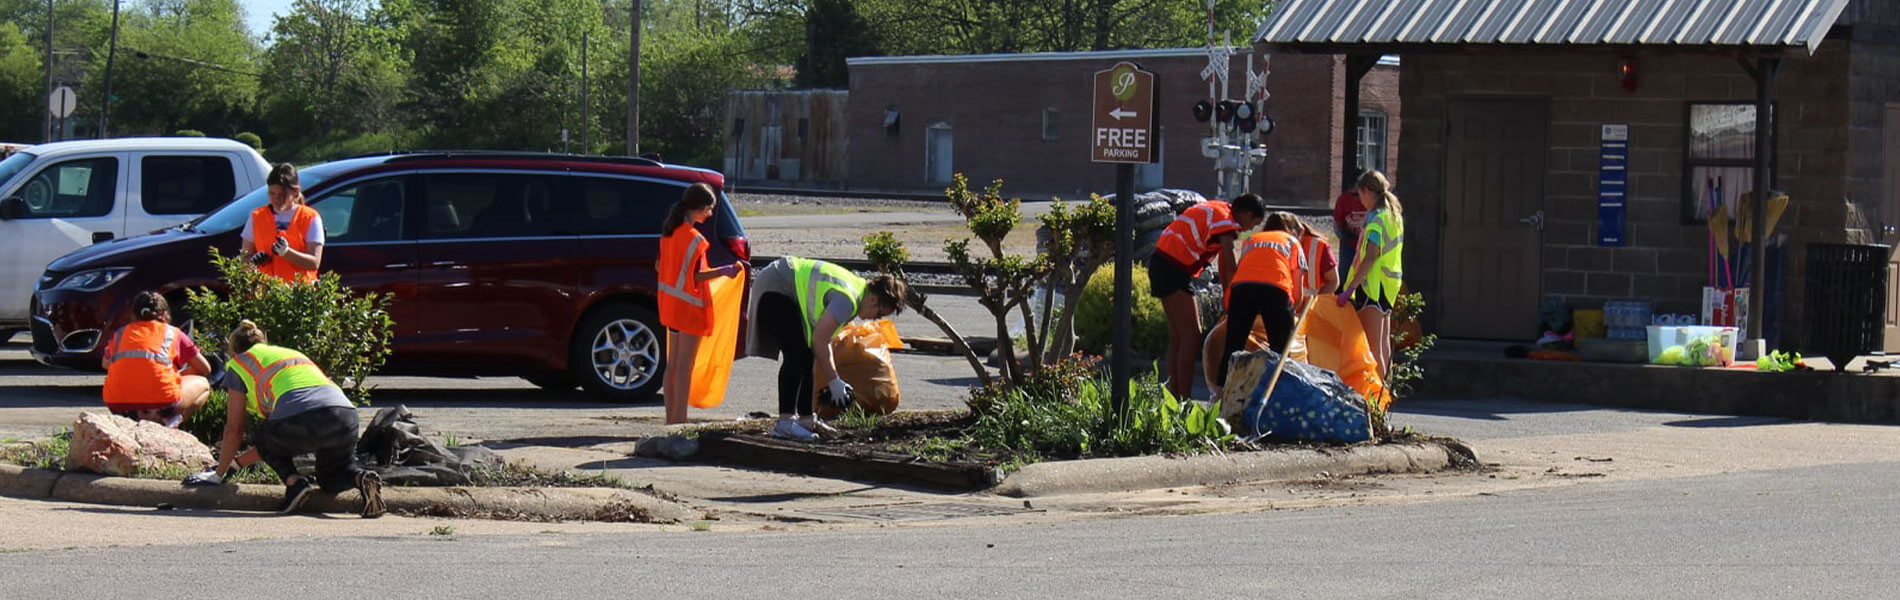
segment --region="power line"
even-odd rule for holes
[[[143,59],[151,59],[155,58],[185,63],[209,69],[243,75],[254,77],[261,77],[261,73],[239,70],[203,60],[165,55],[127,47],[124,50],[132,53],[137,57]]]

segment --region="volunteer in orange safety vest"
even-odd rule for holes
[[[1285,352],[1294,334],[1296,307],[1300,306],[1304,295],[1305,281],[1313,268],[1299,238],[1304,225],[1290,213],[1276,213],[1267,219],[1265,227],[1245,240],[1228,295],[1226,336],[1220,363],[1217,368],[1216,386],[1224,386],[1227,373],[1227,357],[1244,346],[1257,318],[1264,322],[1270,348],[1277,352]]]
[[[695,227],[712,216],[717,199],[716,191],[708,184],[698,183],[688,188],[681,199],[674,204],[662,225],[663,236],[656,266],[658,277],[658,306],[661,323],[668,329],[667,362],[663,383],[666,424],[685,423],[695,357],[702,337],[711,333],[713,325],[712,300],[706,281],[739,273],[743,265],[737,262],[717,268],[707,267],[707,240]]]
[[[158,422],[174,428],[204,404],[211,386],[206,377],[210,372],[210,364],[187,333],[169,324],[170,313],[166,300],[156,292],[145,291],[135,296],[132,306],[137,320],[124,326],[113,335],[105,348],[102,363],[107,371],[103,392],[104,401],[111,412],[133,419]]]
[[[242,229],[241,255],[257,265],[260,271],[288,282],[310,283],[316,281],[325,239],[321,218],[318,212],[304,204],[298,175],[294,165],[283,163],[273,168],[267,178],[269,203],[254,210]]]
[[[1178,398],[1188,398],[1192,388],[1194,366],[1198,358],[1202,332],[1197,304],[1190,288],[1191,282],[1218,256],[1223,289],[1235,272],[1234,242],[1240,232],[1257,226],[1265,215],[1260,197],[1252,194],[1243,194],[1230,203],[1218,201],[1201,202],[1187,209],[1164,229],[1148,262],[1148,273],[1151,295],[1161,300],[1168,324],[1169,340],[1165,359],[1170,391]]]

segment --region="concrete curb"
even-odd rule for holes
[[[1354,447],[1336,450],[1280,450],[1204,455],[1175,458],[1154,456],[1033,463],[1008,476],[990,492],[1005,496],[1027,497],[1110,492],[1259,481],[1307,479],[1327,473],[1332,475],[1407,472],[1428,472],[1446,469],[1469,457],[1469,450],[1446,442],[1421,442]]]
[[[390,511],[437,516],[517,518],[536,520],[579,520],[675,523],[702,519],[704,513],[680,503],[629,490],[606,488],[447,487],[440,488],[385,486],[383,496]],[[273,511],[282,497],[283,489],[275,485],[250,484],[189,488],[172,481],[112,477],[0,465],[0,495],[32,499],[48,499],[85,503],[153,507],[164,503],[179,508],[255,511]],[[311,499],[308,510],[329,513],[354,513],[360,510],[360,497],[352,490],[333,496],[318,494]]]

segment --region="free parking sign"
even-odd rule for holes
[[[1091,161],[1103,163],[1153,163],[1154,115],[1157,105],[1154,74],[1143,70],[1133,62],[1121,62],[1108,69],[1097,71],[1094,75],[1094,97],[1092,117]]]

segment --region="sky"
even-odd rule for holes
[[[253,35],[261,36],[268,32],[273,21],[273,15],[288,12],[293,0],[240,0],[246,11],[248,28]]]

